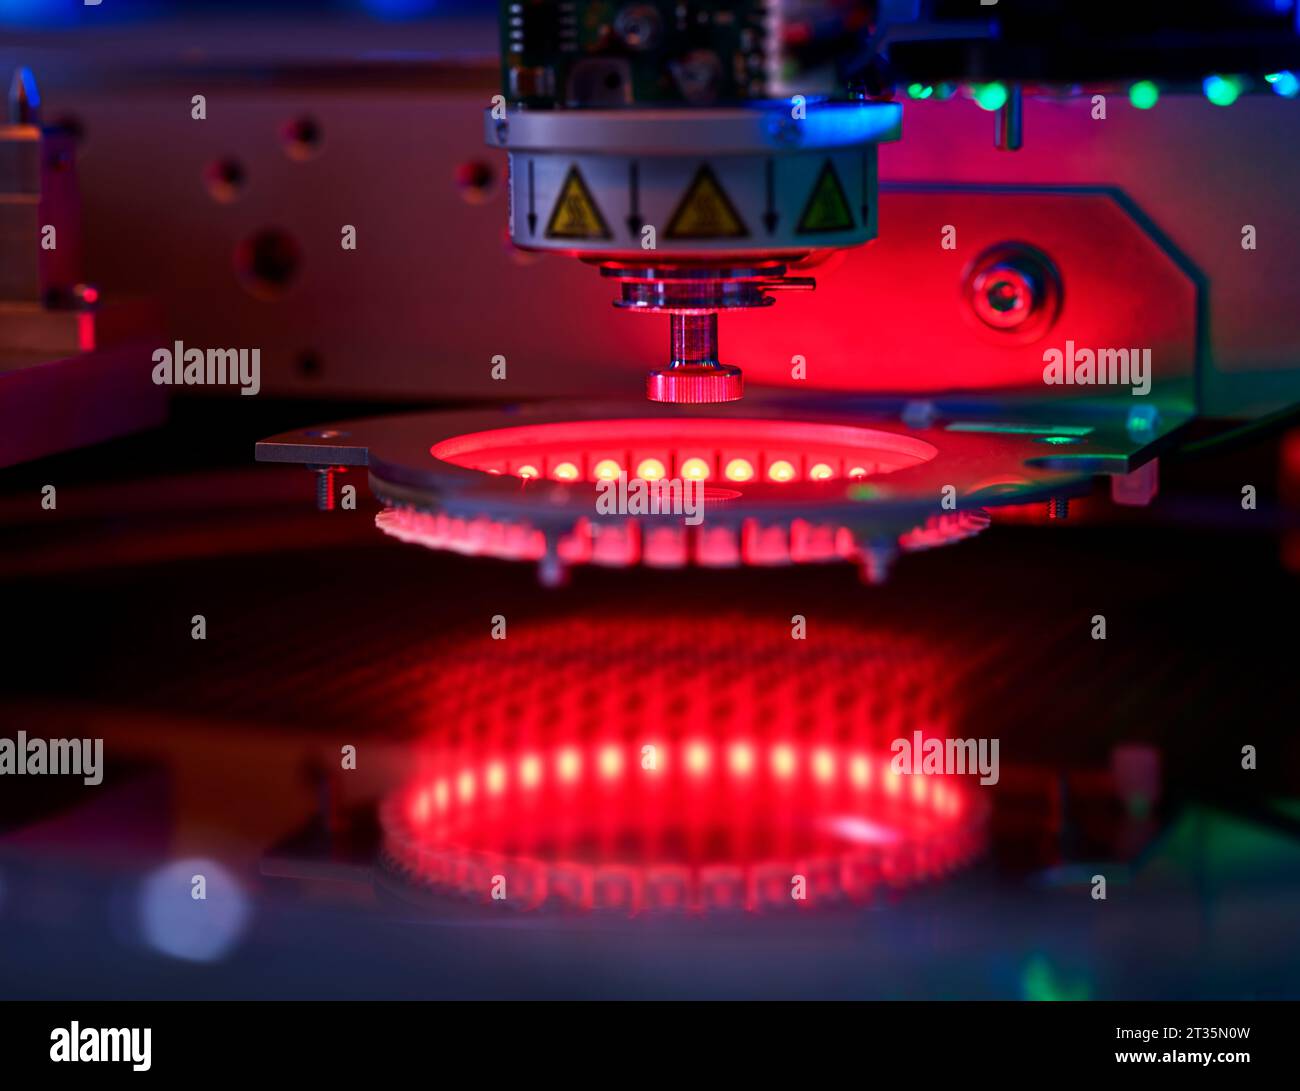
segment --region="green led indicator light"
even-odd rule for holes
[[[1243,81],[1237,76],[1210,75],[1203,82],[1203,90],[1206,98],[1215,105],[1224,107],[1232,105],[1239,97],[1243,88]]]
[[[908,86],[907,91],[910,98],[915,99],[929,99],[934,93],[934,89],[932,86],[918,83],[913,83]]]
[[[1006,103],[1008,96],[1007,89],[1002,83],[992,83],[974,86],[973,93],[975,100],[980,107],[987,111],[997,111]]]
[[[1139,110],[1148,110],[1155,106],[1159,98],[1159,90],[1155,83],[1148,80],[1144,80],[1133,84],[1129,91],[1129,98],[1132,105]]]

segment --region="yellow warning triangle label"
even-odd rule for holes
[[[829,157],[825,162],[805,206],[797,228],[799,234],[834,232],[852,230],[855,225],[855,220],[839,177]]]
[[[609,239],[611,235],[604,219],[577,167],[573,165],[569,170],[547,225],[545,233],[548,238],[577,239]]]
[[[734,206],[708,165],[701,165],[686,193],[677,206],[669,222],[666,233],[666,238],[679,239],[741,238],[748,236],[749,232]]]

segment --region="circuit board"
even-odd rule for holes
[[[748,0],[738,3],[618,2],[614,0],[503,0],[501,22],[504,93],[511,102],[534,107],[594,107],[731,104],[783,94],[790,75],[808,72],[811,47],[860,29],[868,22],[864,4],[815,2],[788,4]]]

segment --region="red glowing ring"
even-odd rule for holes
[[[550,565],[543,578],[555,582],[569,565],[679,567],[690,563],[710,568],[845,561],[864,565],[863,501],[875,495],[877,479],[928,465],[939,453],[933,444],[910,435],[844,423],[739,417],[616,417],[604,419],[548,421],[451,435],[430,445],[430,459],[447,474],[469,473],[509,492],[491,512],[479,492],[464,504],[453,486],[431,509],[416,497],[408,504],[399,490],[388,490],[389,509],[377,515],[377,527],[394,538],[429,548]],[[684,526],[681,517],[593,518],[597,488],[620,475],[651,480],[700,480],[709,517],[699,526]],[[933,513],[934,497],[877,523],[873,538],[905,552],[942,545],[979,533],[989,523],[982,511]],[[847,517],[829,509],[848,508]]]
[[[968,861],[982,848],[984,803],[960,778],[895,774],[888,758],[861,749],[783,738],[764,741],[740,737],[725,742],[688,737],[673,744],[635,741],[524,747],[517,752],[476,759],[445,753],[434,762],[436,769],[385,801],[381,814],[388,861],[421,883],[483,902],[530,910],[545,905],[637,913],[655,910],[775,909],[868,901],[879,891],[942,877]]]
[[[900,433],[852,425],[780,420],[688,418],[684,419],[628,418],[530,424],[453,436],[432,444],[429,455],[444,463],[497,475],[568,482],[598,482],[614,468],[636,478],[643,463],[657,463],[667,477],[690,477],[696,465],[706,481],[749,489],[798,483],[866,480],[931,461],[939,453],[931,443]],[[749,475],[734,472],[743,463]],[[787,473],[773,473],[775,467],[788,467]]]
[[[751,611],[612,610],[514,622],[505,641],[481,631],[448,633],[433,654],[394,676],[391,683],[411,691],[418,721],[432,725],[426,739],[408,753],[410,774],[381,808],[387,860],[404,880],[398,889],[456,894],[503,909],[555,906],[636,913],[654,909],[771,908],[861,901],[882,890],[939,878],[981,849],[989,790],[970,777],[894,776],[889,766],[895,740],[920,730],[928,737],[947,738],[962,707],[944,651],[896,631],[823,619],[812,639],[794,640],[785,619]],[[791,881],[803,875],[807,899],[791,898]],[[494,875],[505,879],[505,901],[491,898]]]
[[[880,582],[898,553],[958,542],[989,525],[985,509],[1072,495],[1085,490],[1097,468],[1093,461],[1046,465],[1035,427],[936,420],[916,428],[883,411],[849,413],[758,402],[730,407],[724,419],[681,406],[670,414],[645,404],[548,404],[493,411],[416,414],[349,422],[336,432],[316,429],[286,433],[258,443],[258,460],[310,465],[367,466],[372,493],[386,506],[375,522],[390,537],[437,550],[537,563],[543,583],[560,583],[573,565],[727,568],[850,561],[869,582]],[[687,526],[680,512],[604,511],[597,508],[598,484],[606,475],[638,470],[644,463],[669,480],[699,472],[705,483],[705,519]],[[1093,457],[1120,467],[1129,440],[1118,426],[1093,430],[1088,440]],[[939,503],[950,495],[957,508]]]

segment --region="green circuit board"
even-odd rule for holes
[[[761,2],[721,3],[629,2],[558,0],[503,0],[501,7],[501,47],[503,63],[503,90],[509,101],[536,107],[689,104],[700,105],[734,103],[769,95],[769,4]]]

